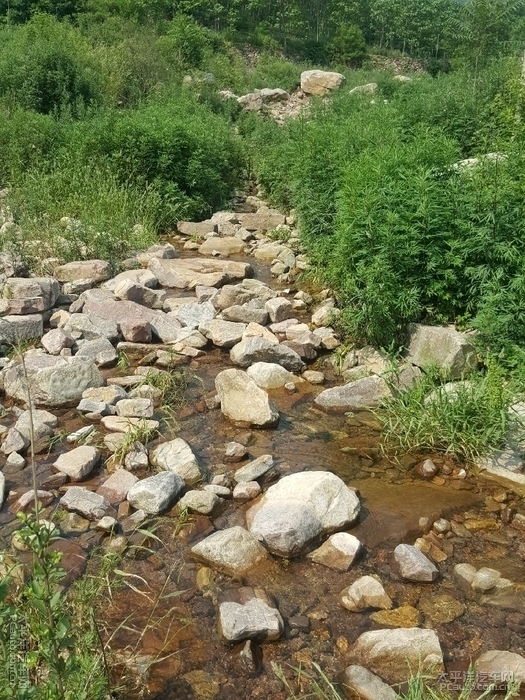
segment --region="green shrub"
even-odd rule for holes
[[[88,107],[99,102],[99,91],[96,78],[87,59],[88,47],[77,31],[47,15],[36,15],[26,25],[18,27],[5,26],[0,31],[0,101],[10,106],[18,106],[45,114],[68,112],[75,116],[82,115]]]

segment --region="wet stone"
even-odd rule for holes
[[[379,611],[371,614],[370,619],[377,624],[383,627],[394,628],[413,628],[419,626],[420,622],[420,615],[417,609],[409,605],[404,605],[396,609]]]
[[[183,479],[186,484],[191,485],[197,483],[202,477],[196,457],[188,443],[181,438],[177,438],[173,440],[163,443],[152,450],[150,454],[151,463],[159,468],[176,474]]]
[[[209,491],[199,490],[190,490],[180,500],[178,505],[181,511],[186,510],[206,515],[210,515],[222,500],[215,494]]]
[[[219,603],[219,624],[222,635],[228,642],[236,642],[248,639],[255,639],[263,641],[277,640],[281,637],[284,627],[282,618],[275,604],[263,590],[245,587],[224,594],[228,599]]]
[[[266,559],[268,555],[266,551],[254,536],[242,527],[236,526],[212,534],[200,542],[191,549],[191,553],[196,559],[225,572],[229,574],[243,574]]]
[[[344,673],[342,681],[346,697],[353,700],[356,696],[362,700],[395,700],[398,696],[396,692],[376,675],[362,666],[353,665],[348,667]]]
[[[238,483],[255,481],[267,473],[274,466],[274,460],[272,455],[266,454],[268,455],[263,455],[237,470],[234,475],[234,479]]]
[[[112,505],[117,505],[126,499],[130,489],[138,482],[138,478],[125,469],[118,469],[97,489],[97,493],[107,499]]]
[[[451,622],[465,613],[465,606],[455,598],[446,594],[439,595],[427,596],[420,599],[419,603],[419,607],[422,613],[434,624],[443,624]]]
[[[396,547],[394,551],[394,559],[396,572],[403,578],[411,581],[430,582],[435,580],[439,576],[439,571],[435,566],[420,550],[413,546],[405,544],[401,544]]]
[[[98,520],[106,515],[111,507],[109,502],[101,496],[81,487],[74,486],[69,488],[60,500],[60,505],[68,510],[76,512],[89,520]]]
[[[392,606],[392,601],[385,591],[381,582],[371,576],[363,576],[356,581],[341,593],[341,603],[344,608],[353,612],[357,612],[371,608],[376,609],[390,609]]]
[[[329,537],[327,541],[317,549],[307,555],[309,559],[317,563],[338,571],[347,571],[357,559],[362,551],[363,547],[361,542],[354,536],[348,533],[335,533]]]
[[[148,514],[155,515],[167,509],[177,498],[184,487],[184,482],[180,476],[170,472],[163,472],[139,481],[128,491],[127,499],[134,508],[142,510]]]
[[[238,483],[235,487],[232,494],[234,499],[239,500],[251,500],[259,496],[262,491],[261,487],[258,482],[254,481],[245,481],[247,482]]]
[[[226,444],[224,458],[224,462],[229,463],[235,463],[244,460],[247,456],[248,452],[245,446],[237,442],[230,442]]]
[[[471,583],[471,587],[475,590],[484,591],[482,592],[488,591],[495,587],[502,576],[499,571],[487,567],[483,567],[474,574]]]

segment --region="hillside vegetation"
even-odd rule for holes
[[[508,0],[470,0],[462,6],[453,0],[400,4],[395,0],[347,3],[300,1],[285,4],[247,2],[145,3],[99,0],[48,2],[0,3],[3,23],[0,29],[0,186],[8,188],[8,205],[20,227],[8,228],[3,245],[21,250],[34,262],[50,256],[68,260],[83,256],[117,259],[173,227],[182,218],[204,219],[256,174],[274,204],[295,209],[316,271],[336,290],[345,309],[344,325],[351,337],[395,350],[402,344],[407,323],[419,320],[477,328],[485,345],[515,364],[525,337],[525,322],[518,312],[525,285],[522,144],[522,87],[519,56],[525,34],[522,5]],[[238,94],[265,87],[297,88],[301,71],[311,66],[343,70],[347,85],[327,103],[314,100],[308,114],[281,127],[268,118],[242,112],[236,101],[221,99],[217,91],[228,88]],[[391,73],[374,71],[366,61],[376,52],[419,57],[429,72],[416,75],[410,83],[397,82]],[[505,154],[468,170],[452,167],[458,160],[495,152]],[[375,97],[350,95],[347,88],[372,81],[380,86]]]

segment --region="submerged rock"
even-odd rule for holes
[[[252,534],[240,526],[235,526],[212,534],[190,549],[192,554],[196,559],[227,573],[234,575],[243,574],[263,561],[268,557],[266,550]]]
[[[222,413],[231,420],[241,422],[260,427],[273,427],[279,422],[279,412],[263,389],[259,388],[246,372],[235,369],[228,369],[219,373],[215,380],[215,384],[220,402]]]

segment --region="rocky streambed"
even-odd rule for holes
[[[298,667],[311,671],[317,663],[347,697],[392,698],[412,667],[436,674],[449,688],[463,679],[471,662],[477,662],[480,683],[504,684],[510,678],[525,679],[525,514],[520,460],[474,475],[450,459],[431,455],[392,460],[383,454],[378,420],[372,412],[392,390],[388,359],[372,347],[344,353],[330,323],[337,311],[331,292],[303,287],[300,274],[308,265],[291,220],[249,196],[235,212],[219,212],[206,222],[182,222],[173,238],[126,261],[116,277],[106,261],[81,261],[56,267],[53,277],[25,277],[16,256],[4,253],[4,299],[0,301],[0,346],[23,340],[35,345],[3,359],[0,461],[0,535],[6,556],[29,557],[17,537],[16,511],[32,507],[30,444],[35,448],[38,488],[44,516],[57,524],[68,583],[84,572],[97,576],[108,554],[119,555],[119,583],[101,598],[98,614],[102,633],[113,653],[115,680],[126,679],[129,696],[168,698],[287,698],[278,668],[295,683]],[[476,361],[468,337],[454,330],[414,327],[409,352],[396,375],[399,391],[416,379],[429,356],[457,378]],[[34,404],[32,422],[26,404],[29,396]]]

